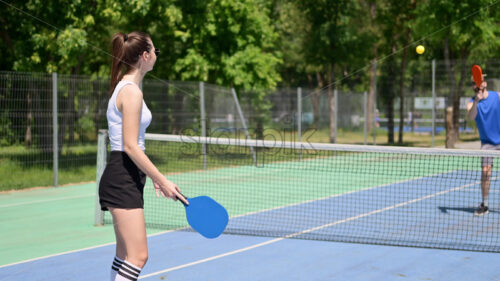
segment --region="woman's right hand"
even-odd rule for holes
[[[189,205],[189,203],[186,198],[185,198],[180,194],[180,190],[178,186],[176,184],[165,178],[165,179],[158,182],[153,181],[154,187],[158,198],[159,196],[158,191],[161,192],[162,196],[170,198],[174,200],[175,202],[178,199],[182,201],[187,205]]]

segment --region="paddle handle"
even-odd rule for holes
[[[184,201],[180,200],[180,198],[178,198],[181,203],[186,207],[188,206]],[[179,193],[183,198],[184,196],[184,200],[185,198],[187,202],[188,198],[186,196],[179,192]]]

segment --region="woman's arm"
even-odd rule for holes
[[[164,175],[162,175],[138,145],[138,140],[141,114],[143,99],[143,95],[140,89],[135,85],[128,85],[123,87],[117,98],[117,108],[122,112],[122,130],[124,150],[127,154],[138,167],[141,170],[154,181],[155,185],[161,188],[161,190],[165,196],[175,200],[179,199],[188,204],[187,200],[182,195],[181,197],[179,188],[172,182],[166,179]]]

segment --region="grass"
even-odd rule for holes
[[[389,144],[388,142],[387,131],[383,130],[377,130],[376,143],[378,145],[390,145],[414,147],[432,147],[432,136],[428,133],[403,133],[403,143],[398,145],[398,134],[395,133],[394,138],[395,144]],[[339,132],[338,139],[338,143],[363,144],[364,140],[362,133],[344,132]],[[478,141],[480,136],[476,133],[470,134],[461,133],[458,143],[463,142]],[[434,147],[445,147],[446,136],[445,133],[435,135],[434,140]],[[373,134],[367,137],[367,144],[373,144]],[[322,142],[328,141],[328,137],[324,137]]]
[[[4,147],[0,147],[0,179],[0,191],[13,190],[35,187],[53,186],[53,168],[52,153],[39,150],[41,149],[28,148],[18,145],[14,146]],[[67,147],[64,147],[60,153],[59,158],[58,185],[91,181],[95,181],[96,173],[96,156],[97,148],[95,144],[84,144]]]
[[[37,187],[53,186],[52,152],[44,152],[38,149],[28,149],[21,145],[5,147],[0,147],[0,191],[14,190]],[[59,158],[59,185],[84,182],[95,181],[96,173],[96,157],[97,149],[96,144],[81,144],[62,148]],[[201,165],[197,167],[186,165],[180,165],[190,157],[200,157],[196,154],[183,153],[170,161],[159,155],[150,154],[153,161],[162,171],[177,172],[202,169]],[[432,138],[430,134],[416,133],[404,133],[402,146],[417,147],[432,147]],[[364,144],[364,132],[357,132],[338,130],[337,143],[344,144]],[[264,133],[266,140],[291,141],[297,141],[297,133],[293,131],[266,129]],[[321,130],[304,130],[302,141],[329,143],[329,129]],[[234,158],[235,165],[249,164],[246,152],[241,153],[233,152],[227,154]],[[387,138],[387,132],[383,130],[377,130],[376,145],[388,145]],[[479,140],[478,134],[461,134],[459,142],[465,142]],[[445,136],[444,133],[435,136],[435,147],[444,147]],[[223,137],[244,137],[241,132],[239,136],[224,133],[212,135]],[[219,151],[210,157],[217,163],[217,158],[227,151]],[[368,135],[367,144],[373,144],[373,135]],[[279,156],[284,159],[296,156],[283,154]],[[265,157],[266,153],[258,153],[258,157]],[[394,136],[397,143],[398,134]]]

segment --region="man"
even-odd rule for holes
[[[473,81],[473,87],[475,95],[467,105],[467,109],[469,118],[475,120],[480,136],[482,150],[500,150],[500,96],[498,92],[488,91],[486,90],[487,84],[483,76],[483,81],[479,88]],[[482,165],[481,183],[482,197],[483,201],[482,202],[474,214],[478,216],[484,215],[489,213],[488,200],[491,172],[493,164],[493,158],[487,157],[483,157],[481,161]]]

